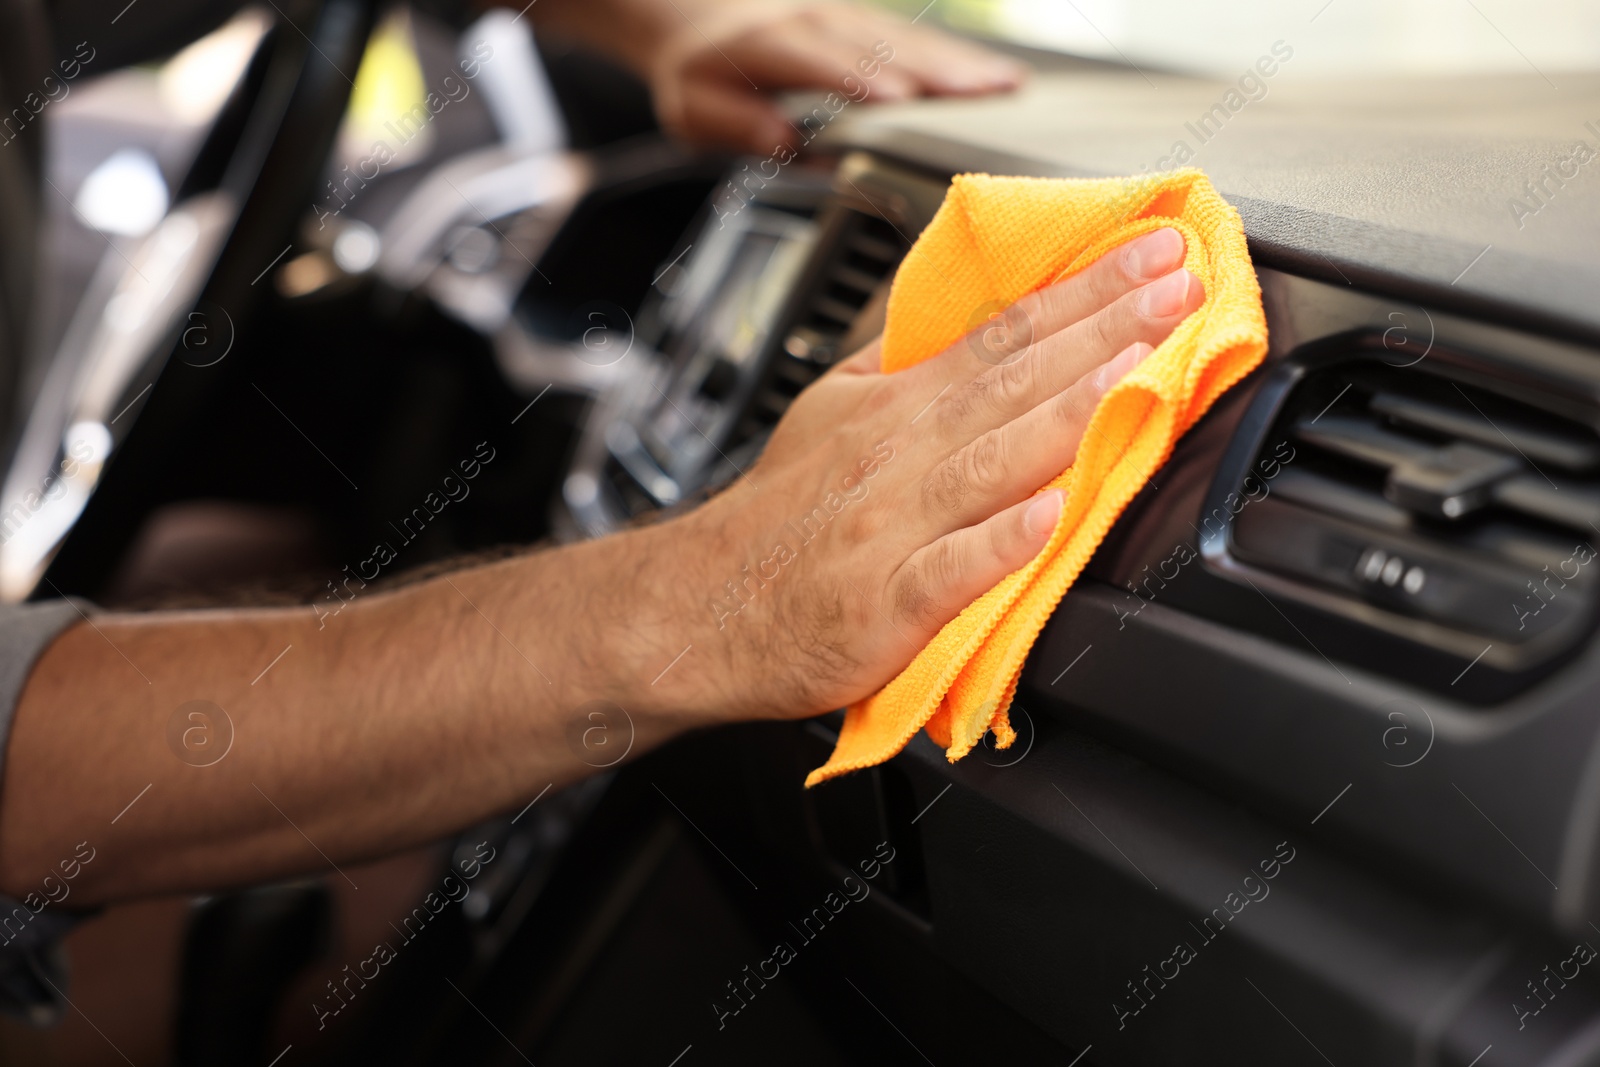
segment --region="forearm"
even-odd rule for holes
[[[324,618],[307,608],[101,617],[72,629],[47,650],[30,679],[14,721],[0,797],[0,889],[21,896],[84,840],[97,850],[72,889],[82,903],[267,880],[352,863],[430,841],[591,773],[631,743],[635,754],[698,722],[696,706],[706,696],[688,670],[650,683],[692,639],[678,581],[688,561],[669,559],[669,540],[657,529],[457,572],[387,594],[365,593],[352,581],[350,604]],[[199,699],[225,711],[233,735],[219,717],[184,743],[183,729],[201,730],[178,710]],[[613,713],[585,748],[582,735],[600,722],[581,718],[593,700],[622,706],[632,724]]]
[[[793,402],[754,468],[691,515],[616,537],[454,573],[382,596],[352,584],[338,613],[295,609],[102,617],[69,630],[40,657],[15,712],[0,793],[0,891],[26,895],[85,843],[96,857],[78,873],[71,896],[80,903],[255,882],[351,863],[425,842],[525,803],[616,758],[593,744],[593,701],[613,714],[600,733],[635,754],[695,725],[822,712],[863,699],[890,680],[967,605],[1037,556],[1055,532],[1064,496],[1034,491],[1073,463],[1089,411],[1205,299],[1176,230],[1158,230],[1015,305],[1032,341],[1013,359],[991,364],[976,333],[906,371],[884,376],[876,343],[841,362]],[[186,703],[212,701],[232,722],[232,748],[200,750],[183,742]]]

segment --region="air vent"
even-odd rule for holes
[[[796,396],[840,356],[839,345],[866,304],[898,265],[908,245],[892,225],[878,217],[836,204],[822,221],[823,230],[796,281],[782,283],[787,293],[771,332],[760,339],[755,356],[737,362],[717,353],[701,360],[706,340],[693,330],[675,343],[685,376],[673,389],[677,397],[653,406],[653,416],[607,431],[605,458],[599,479],[613,508],[631,517],[723,483],[754,460],[766,438]],[[676,460],[691,451],[705,453],[706,468],[687,469]],[[756,208],[742,216],[747,224],[756,216]],[[715,439],[715,447],[701,448],[702,443]]]
[[[1413,620],[1484,643],[1522,647],[1542,660],[1574,646],[1589,629],[1598,589],[1595,542],[1600,541],[1600,438],[1591,427],[1498,395],[1489,388],[1422,369],[1400,369],[1376,360],[1352,359],[1310,370],[1291,390],[1232,506],[1231,553],[1237,560],[1334,594],[1363,610]]]
[[[881,218],[852,209],[840,209],[832,235],[824,238],[822,257],[800,299],[786,332],[734,435],[735,446],[764,435],[776,424],[794,398],[836,359],[846,354],[837,349],[865,304],[897,267],[909,246],[893,225]]]

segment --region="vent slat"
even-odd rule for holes
[[[821,316],[836,322],[842,327],[841,332],[852,324],[860,309],[833,297],[819,294],[814,300],[812,306],[813,316]]]
[[[877,260],[891,268],[896,264],[904,253],[904,249],[892,241],[870,236],[864,233],[858,232],[848,238],[847,247],[852,251]]]
[[[784,414],[793,398],[820,374],[870,298],[897,267],[907,248],[899,236],[884,220],[853,211],[846,215],[836,243],[824,253],[828,258],[815,275],[814,288],[802,297],[794,323],[784,339],[785,349],[776,354],[765,385],[759,389],[739,422],[736,445],[769,431]]]
[[[817,376],[817,370],[814,366],[792,358],[780,358],[775,368],[775,380],[785,381],[799,388],[807,387]]]
[[[1600,491],[1593,487],[1553,484],[1536,474],[1524,474],[1503,481],[1495,488],[1495,501],[1503,507],[1575,529],[1600,527]]]
[[[1409,459],[1415,459],[1432,450],[1431,444],[1384,430],[1370,420],[1353,415],[1326,415],[1295,427],[1295,435],[1299,440],[1365,463],[1387,468]]]
[[[1239,560],[1387,611],[1421,618],[1462,634],[1509,644],[1576,640],[1600,600],[1600,570],[1589,566],[1600,526],[1600,435],[1582,423],[1440,374],[1351,359],[1308,371],[1285,400],[1267,442],[1294,441],[1293,460],[1272,459],[1272,448],[1264,448],[1255,466],[1274,470],[1266,497],[1239,512],[1230,540]]]
[[[871,294],[882,281],[883,274],[875,274],[843,264],[838,264],[830,272],[831,280],[860,292],[863,300]]]
[[[1575,433],[1566,433],[1548,426],[1531,425],[1526,421],[1503,413],[1492,419],[1486,412],[1469,407],[1451,406],[1397,393],[1381,392],[1373,396],[1370,405],[1371,410],[1395,422],[1418,427],[1492,448],[1515,451],[1533,462],[1551,464],[1578,473],[1591,473],[1600,467],[1600,442]],[[1469,406],[1472,402],[1464,393],[1462,398]]]

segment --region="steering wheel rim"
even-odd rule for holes
[[[124,352],[96,367],[112,366],[97,383],[84,373],[69,374],[53,403],[36,405],[5,480],[0,516],[0,601],[90,593],[102,586],[140,519],[155,502],[139,479],[116,476],[118,468],[147,470],[182,460],[183,426],[230,382],[247,372],[243,358],[225,359],[233,337],[247,327],[264,294],[255,284],[292,243],[293,233],[325,170],[375,17],[375,0],[306,0],[276,6],[272,26],[181,185],[175,207],[126,263],[125,279],[133,288],[162,290],[143,310],[144,351]],[[106,305],[99,326],[116,333],[117,291]],[[175,263],[180,270],[151,282],[151,271]],[[199,356],[197,341],[212,346]]]

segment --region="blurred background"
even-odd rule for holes
[[[1252,63],[1266,41],[1281,37],[1294,44],[1296,69],[1303,75],[1438,74],[1526,70],[1531,65],[1550,70],[1592,68],[1600,39],[1600,9],[1582,0],[1264,0],[1186,3],[1181,0],[939,0],[935,4],[889,0],[884,5],[913,17],[926,8],[926,16],[965,31],[1032,47],[1149,65],[1163,69],[1221,76]]]

